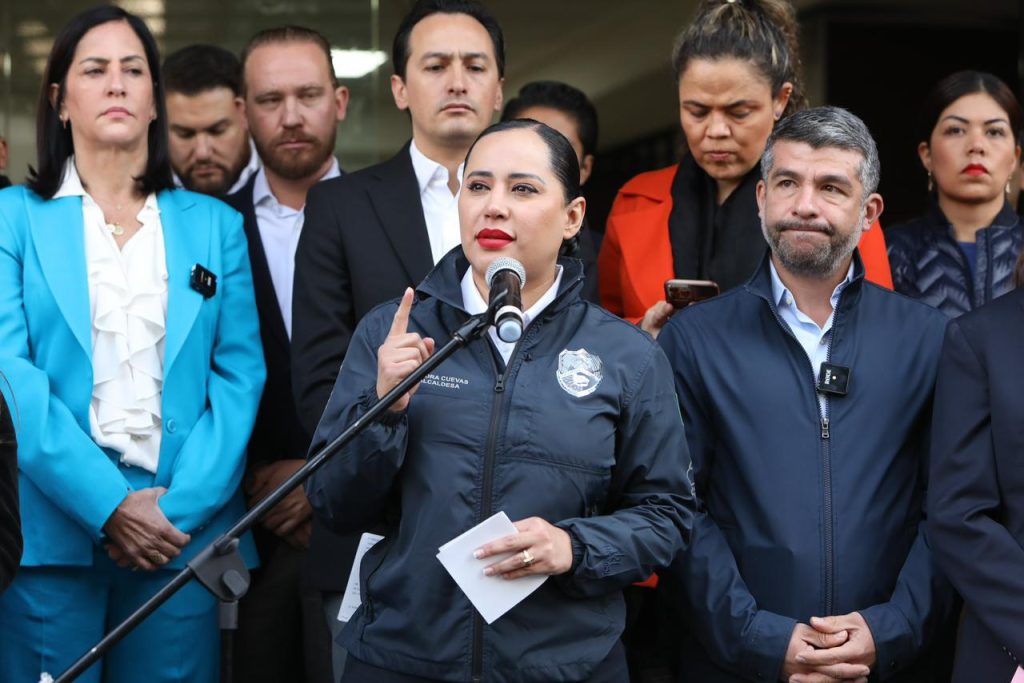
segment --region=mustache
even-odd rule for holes
[[[303,134],[287,133],[273,139],[272,145],[277,146],[285,144],[297,143],[307,143],[315,145],[319,145],[319,140],[315,137]]]
[[[835,232],[834,228],[828,223],[823,221],[817,222],[802,221],[794,219],[788,219],[776,222],[774,226],[774,230],[780,233],[789,230],[811,231],[823,233],[832,236]]]

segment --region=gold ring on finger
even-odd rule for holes
[[[529,567],[534,563],[536,558],[527,550],[525,548],[522,552],[522,559],[524,567]]]

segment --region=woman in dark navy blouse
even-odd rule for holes
[[[886,234],[895,290],[919,298],[954,318],[1011,290],[1015,262],[1024,241],[1021,219],[1007,200],[1011,176],[1019,163],[1020,151],[1018,136],[1021,126],[1021,107],[1010,89],[994,75],[975,71],[959,71],[936,85],[925,104],[919,155],[929,178],[928,183],[934,199],[925,215],[909,223],[893,226]]]

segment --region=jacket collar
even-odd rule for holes
[[[419,299],[434,298],[466,314],[461,291],[461,282],[469,265],[461,247],[456,247],[446,254],[428,274],[416,289]],[[563,269],[560,286],[555,299],[544,311],[542,315],[559,310],[580,297],[579,291],[583,281],[583,264],[578,258],[560,257],[557,262]]]
[[[1021,222],[1021,218],[1014,210],[1009,203],[1004,201],[1003,205],[989,226],[981,229],[984,230],[990,228],[1010,228],[1015,227]],[[939,227],[948,232],[951,237],[954,234],[952,225],[939,206],[937,201],[932,200],[929,204],[928,209],[926,214],[928,221],[932,226]]]
[[[756,271],[744,286],[747,291],[766,300],[773,308],[777,309],[774,297],[770,262],[771,256],[770,248],[766,253]],[[864,265],[858,249],[853,252],[853,269],[852,280],[843,290],[846,295],[840,300],[846,305],[858,299],[861,289],[861,284],[864,279],[865,273]]]

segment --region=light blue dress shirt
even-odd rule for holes
[[[852,261],[845,278],[835,288],[830,298],[832,311],[822,328],[817,323],[798,308],[794,296],[782,282],[775,267],[770,260],[770,268],[773,298],[780,316],[804,350],[813,368],[815,385],[820,374],[821,365],[827,360],[829,345],[836,307],[842,292],[853,279],[853,266]],[[818,400],[822,417],[825,417],[825,396],[819,393]]]

